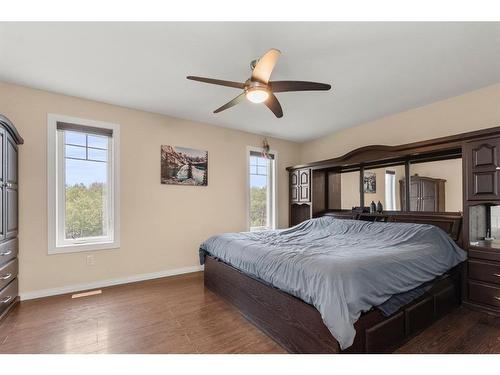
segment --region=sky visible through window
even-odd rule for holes
[[[76,184],[82,184],[89,186],[93,183],[107,183],[107,157],[108,137],[69,131],[65,131],[66,157],[65,161],[66,167],[66,180],[65,182],[67,186],[72,186]]]
[[[262,157],[250,156],[250,187],[256,187],[261,188],[267,186],[267,168],[268,160]]]

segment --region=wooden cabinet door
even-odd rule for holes
[[[291,189],[291,198],[292,202],[297,202],[299,199],[299,187],[297,186],[292,186]]]
[[[498,165],[499,142],[497,138],[492,140],[472,142],[470,147],[471,165],[473,169],[482,168],[495,169]]]
[[[6,225],[5,227],[6,220],[5,204],[6,202],[5,195],[6,173],[5,174],[6,165],[5,150],[6,136],[4,128],[0,128],[0,241],[6,239]]]
[[[420,211],[433,212],[439,211],[437,209],[437,192],[436,190],[437,186],[435,181],[430,180],[422,179],[420,183]]]
[[[310,176],[311,176],[309,169],[302,169],[294,171],[290,174],[290,199],[292,203],[305,202],[310,202],[311,198],[310,194],[311,184]]]
[[[292,202],[298,202],[299,200],[299,171],[293,171],[290,175],[290,198]]]
[[[302,202],[309,202],[310,200],[310,191],[309,186],[305,185],[301,185],[299,189],[299,200]]]
[[[469,200],[492,199],[500,199],[499,185],[500,173],[499,175],[500,167],[500,137],[491,139],[467,143],[465,150],[466,163],[467,183],[467,197]]]
[[[293,171],[291,175],[291,182],[290,182],[292,186],[296,186],[299,185],[299,171]]]
[[[6,183],[4,184],[5,188],[5,213],[4,217],[6,221],[5,226],[6,238],[12,238],[17,236],[18,230],[18,151],[17,146],[10,136],[7,136],[6,142],[4,143],[6,150],[5,154],[6,158],[4,171]]]
[[[410,178],[410,211],[421,211],[421,207],[420,200],[421,195],[420,188],[421,190],[420,183],[420,179],[412,176]]]
[[[307,169],[303,170],[300,170],[299,173],[299,181],[300,185],[309,185],[310,175],[310,171]]]
[[[304,170],[299,170],[299,201],[302,202],[310,202],[311,197],[310,196],[310,170],[308,169],[302,169]]]

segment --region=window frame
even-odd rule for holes
[[[385,169],[384,173],[385,193],[385,198],[384,196],[385,204],[385,209],[391,211],[397,211],[397,201],[396,203],[397,197],[396,174],[395,170]],[[391,204],[389,209],[388,200],[388,187],[387,189],[388,184],[387,183],[388,181],[387,176],[391,176],[390,181],[391,179],[390,189],[391,193],[390,198]]]
[[[277,226],[277,184],[278,186],[277,172],[278,152],[270,149],[268,153],[274,155],[274,164],[270,175],[268,176],[272,182],[270,187],[268,185],[268,192],[270,189],[270,196],[267,198],[272,201],[268,205],[268,215],[271,214],[271,224],[269,229],[261,229],[264,230],[275,230]],[[246,202],[247,207],[246,211],[247,221],[246,227],[248,231],[261,231],[257,229],[252,230],[250,216],[250,177],[250,157],[251,152],[257,152],[261,153],[264,151],[262,147],[247,146],[246,151]]]
[[[115,249],[120,247],[120,158],[119,146],[120,142],[120,126],[117,124],[53,114],[48,114],[47,165],[48,200],[48,255],[55,254],[111,249]],[[110,222],[109,228],[112,232],[112,237],[106,236],[99,241],[97,237],[89,241],[82,240],[71,241],[67,240],[59,241],[58,234],[64,230],[64,220],[59,219],[64,216],[64,204],[59,203],[65,199],[65,190],[57,184],[64,183],[65,171],[63,167],[64,151],[64,140],[57,128],[57,122],[64,122],[93,128],[110,129],[114,132],[108,143],[108,181],[111,186],[109,190],[111,192],[108,203],[111,207],[108,211],[111,217],[107,218]]]

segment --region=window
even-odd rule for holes
[[[54,115],[49,115],[48,132],[48,175],[49,229],[49,254],[115,248],[119,247],[119,210],[118,161],[119,129],[118,125]]]
[[[397,209],[396,206],[396,172],[391,170],[386,170],[385,173],[385,210],[392,211]]]
[[[248,176],[248,194],[249,198],[248,221],[248,226],[250,231],[266,230],[275,229],[276,215],[275,199],[276,189],[275,167],[276,159],[276,152],[270,152],[268,158],[264,157],[261,149],[253,148],[249,147],[247,156]]]

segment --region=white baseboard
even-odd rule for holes
[[[88,283],[77,284],[54,288],[40,290],[22,293],[20,293],[20,297],[21,301],[33,299],[83,291],[91,289],[100,288],[116,285],[124,284],[148,280],[183,274],[202,271],[205,266],[192,266],[181,268],[145,274],[134,275],[126,277],[104,280]]]

